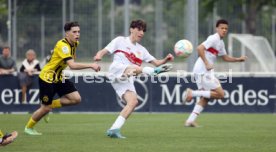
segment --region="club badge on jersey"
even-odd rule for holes
[[[63,46],[62,48],[62,52],[65,54],[68,54],[69,52],[69,48],[67,46]]]

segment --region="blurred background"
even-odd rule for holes
[[[230,68],[235,72],[275,72],[275,60],[276,40],[275,35],[276,23],[276,0],[237,0],[233,1],[221,0],[0,0],[0,47],[11,46],[13,58],[20,62],[25,58],[25,52],[29,49],[35,49],[39,60],[43,61],[58,40],[64,37],[63,26],[67,21],[78,21],[81,26],[81,31],[80,46],[78,47],[77,60],[84,62],[91,62],[92,58],[98,50],[104,47],[114,38],[120,35],[127,36],[129,33],[129,23],[134,19],[140,18],[146,20],[148,27],[145,36],[141,43],[149,50],[151,54],[158,58],[162,58],[168,53],[173,53],[173,47],[176,42],[181,39],[187,39],[191,41],[195,48],[211,34],[215,32],[215,23],[217,19],[223,18],[229,21],[229,35],[225,39],[225,43],[229,54],[236,56],[247,55],[250,59],[245,63],[223,63],[216,65],[217,71],[226,71]],[[196,49],[188,59],[176,59],[175,68],[190,71],[197,57]],[[111,60],[111,56],[105,58],[104,64],[108,65]]]

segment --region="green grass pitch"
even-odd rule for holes
[[[210,113],[203,113],[198,120],[203,127],[197,128],[189,128],[183,127],[184,120],[188,117],[188,113],[176,113],[148,114],[134,113],[126,123],[121,132],[128,139],[114,139],[108,138],[105,134],[106,130],[110,127],[118,114],[50,114],[50,123],[46,124],[43,120],[36,126],[37,130],[44,134],[41,136],[29,136],[23,133],[24,126],[30,115],[4,114],[0,114],[0,130],[9,132],[17,129],[19,135],[15,142],[8,146],[4,147],[0,147],[0,152],[276,152],[276,114],[232,114]]]

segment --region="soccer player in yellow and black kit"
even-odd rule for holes
[[[85,69],[90,68],[96,71],[96,72],[100,70],[100,66],[95,63],[87,63],[89,64],[82,63],[78,63],[74,61],[75,57],[76,49],[79,43],[80,31],[80,27],[78,22],[69,22],[64,25],[65,34],[65,38],[57,42],[49,60],[42,70],[39,76],[39,85],[41,106],[33,114],[26,125],[24,132],[30,135],[41,135],[43,134],[38,132],[33,128],[39,120],[50,112],[54,108],[58,108],[64,106],[70,105],[74,105],[80,103],[81,97],[79,93],[72,82],[67,79],[63,79],[62,71],[68,66],[72,69]],[[60,98],[53,100],[53,98],[56,93],[58,94]]]

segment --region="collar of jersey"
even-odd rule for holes
[[[65,38],[64,39],[71,47],[75,47],[74,46],[70,44],[68,40]]]

